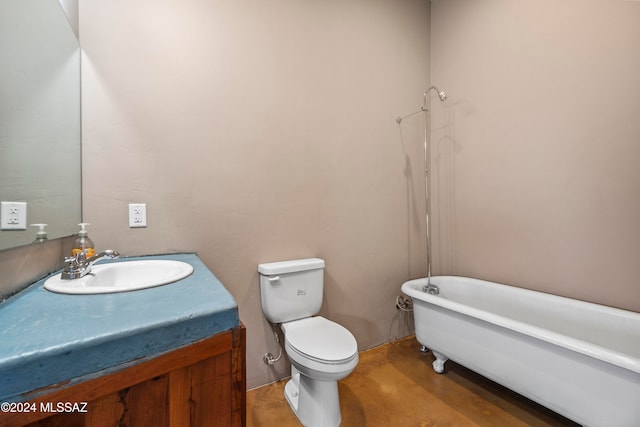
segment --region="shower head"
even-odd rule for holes
[[[446,100],[447,100],[447,94],[446,96],[445,92],[441,91],[435,86],[431,86],[424,92],[424,96],[425,104],[426,106],[426,99],[427,95],[431,90],[435,90],[440,100],[443,102]]]
[[[447,100],[447,96],[445,92],[441,91],[435,86],[431,86],[424,92],[423,97],[423,104],[418,111],[401,117],[397,117],[395,121],[399,124],[406,118],[410,117],[421,112],[425,112],[429,111],[427,107],[427,97],[428,93],[432,90],[436,91],[440,100],[443,102]]]

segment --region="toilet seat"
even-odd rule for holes
[[[358,356],[357,342],[352,334],[344,327],[320,316],[315,316],[282,324],[285,335],[285,343],[288,344],[287,348],[305,358],[324,364],[341,364],[349,362]]]

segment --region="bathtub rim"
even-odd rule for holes
[[[436,305],[460,313],[527,335],[617,366],[640,374],[640,359],[624,353],[596,344],[500,315],[476,308],[435,295],[429,294],[422,291],[422,286],[426,284],[427,278],[420,278],[407,281],[401,287],[402,292],[413,299]],[[622,316],[640,320],[640,313],[630,311],[547,293],[489,281],[462,276],[433,276],[432,279],[440,279],[467,280],[479,282],[490,285],[508,287],[529,295],[543,295],[552,299],[580,305],[586,304],[600,311],[616,312]]]

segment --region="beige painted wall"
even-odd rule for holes
[[[432,80],[449,93],[447,107],[433,111],[434,181],[434,238],[436,270],[442,273],[465,275],[536,289],[632,310],[640,311],[640,73],[640,2],[593,0],[538,1],[524,0],[434,0],[432,4],[431,49]]]
[[[84,211],[99,249],[112,247],[131,255],[172,251],[195,251],[229,288],[240,305],[249,338],[248,367],[250,387],[286,375],[286,362],[269,369],[260,362],[264,352],[277,350],[260,310],[256,265],[260,262],[319,255],[327,260],[326,299],[322,313],[349,326],[363,349],[411,331],[392,305],[402,281],[423,275],[420,118],[407,119],[399,130],[393,118],[414,111],[429,80],[429,9],[423,1],[344,1],[333,4],[281,0],[277,3],[217,1],[82,1],[81,10],[83,57]],[[434,261],[436,273],[469,275],[640,311],[639,261],[640,229],[640,148],[640,3],[617,1],[434,0],[432,4],[431,79],[448,92],[449,102],[433,105],[434,190]],[[25,248],[0,252],[3,290],[59,266],[61,256],[57,241],[39,250]],[[149,228],[134,230],[127,228],[126,205],[131,202],[149,203]],[[41,273],[24,268],[25,260],[40,267]]]
[[[402,282],[425,274],[422,221],[420,177],[421,123],[418,116],[398,127],[394,117],[416,110],[422,102],[422,92],[429,82],[429,3],[422,0],[275,1],[193,0],[82,0],[80,7],[81,42],[83,49],[83,150],[84,220],[92,224],[90,234],[98,249],[113,248],[129,255],[194,250],[235,296],[248,333],[248,387],[252,387],[289,375],[286,361],[270,368],[262,363],[262,355],[278,350],[261,311],[257,265],[262,262],[318,256],[326,260],[325,300],[322,314],[345,325],[354,333],[362,350],[412,332],[406,316],[393,307]],[[127,228],[127,203],[147,203],[149,227],[145,229]]]

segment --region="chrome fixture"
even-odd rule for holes
[[[439,290],[438,286],[434,284],[429,281],[427,285],[423,286],[422,291],[432,295],[437,295],[439,294]]]
[[[447,96],[445,92],[441,91],[435,86],[431,86],[424,92],[423,97],[423,104],[419,110],[404,116],[396,118],[396,122],[399,124],[405,119],[421,112],[427,112],[428,110],[426,106],[427,104],[427,95],[431,90],[435,90],[440,100],[443,102],[447,100]]]
[[[268,365],[272,365],[279,361],[281,359],[282,355],[282,349],[280,346],[280,341],[276,327],[274,324],[271,324],[274,337],[280,348],[279,349],[279,353],[277,357],[276,357],[271,353],[266,353],[263,357],[263,362]]]
[[[439,293],[439,288],[431,283],[431,253],[430,230],[430,204],[429,181],[430,149],[428,142],[428,133],[426,112],[428,112],[427,105],[427,96],[431,90],[436,92],[441,102],[447,101],[447,95],[436,86],[431,86],[423,93],[423,104],[418,111],[395,119],[399,126],[403,120],[421,112],[425,112],[424,123],[424,163],[425,185],[425,208],[426,230],[427,274],[427,283],[422,290],[434,295]]]
[[[426,97],[429,91],[434,90],[437,92],[438,96],[441,101],[446,101],[447,99],[447,94],[446,96],[445,92],[441,91],[435,86],[430,86],[425,92],[423,96],[425,105],[426,105]]]
[[[438,294],[439,290],[436,286],[431,284],[431,251],[430,228],[430,199],[429,176],[430,154],[430,146],[428,143],[428,137],[427,120],[425,115],[424,124],[424,163],[425,185],[425,207],[426,231],[427,271],[428,275],[427,280],[426,291],[431,294]],[[436,91],[441,102],[444,102],[447,98],[446,94],[435,86],[431,86],[424,92],[423,99],[423,106],[426,107],[427,95],[429,91],[434,90]]]
[[[402,295],[398,295],[396,299],[396,308],[403,311],[408,312],[414,311],[413,310],[413,301],[411,297],[407,297]]]
[[[102,258],[111,259],[117,259],[120,255],[117,251],[111,250],[106,250],[92,257],[87,259],[84,252],[80,252],[75,256],[65,258],[65,266],[63,271],[61,274],[61,279],[66,280],[71,280],[81,278],[91,272],[91,266]]]
[[[426,107],[425,106],[421,106],[419,110],[409,114],[401,117],[399,115],[396,119],[396,122],[399,124],[405,119],[415,115],[421,112],[425,112],[428,111]]]

